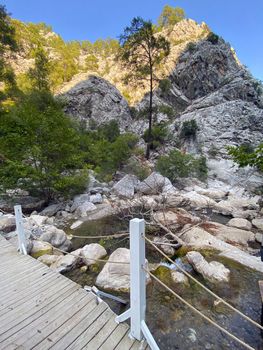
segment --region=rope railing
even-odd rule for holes
[[[146,242],[147,242],[152,246],[170,262],[174,265],[182,272],[188,277],[196,283],[207,292],[218,300],[223,303],[227,306],[233,311],[237,313],[243,318],[254,325],[262,330],[263,330],[263,326],[262,326],[258,323],[249,317],[233,306],[226,301],[218,295],[205,286],[195,278],[178,264],[169,257],[160,249],[149,239],[145,237]]]

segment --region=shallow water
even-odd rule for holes
[[[176,349],[185,350],[211,349],[215,350],[224,349],[242,349],[243,347],[195,314],[155,281],[147,289],[147,323],[161,349],[170,350]],[[263,274],[246,268],[228,259],[207,252],[203,252],[208,260],[222,261],[231,271],[230,283],[212,284],[203,280],[200,276],[195,275],[199,280],[233,305],[258,322],[260,322],[261,312],[261,300],[258,285],[258,280],[263,279]],[[230,310],[222,304],[214,305],[214,298],[194,283],[190,282],[190,286],[177,285],[168,279],[169,286],[193,305],[222,326],[230,331],[256,349],[263,349],[261,331]],[[73,233],[79,235],[98,235],[115,233],[119,230],[128,230],[128,223],[114,218],[108,218],[102,220],[85,223]],[[68,277],[82,285],[94,285],[97,274],[102,269],[102,265],[96,265],[94,270],[83,274],[79,269],[66,273]],[[128,247],[128,239],[112,239],[102,242],[109,253],[120,247]],[[118,315],[126,309],[121,304],[105,299]],[[98,242],[98,240],[75,239],[73,243],[75,249],[91,242]],[[160,256],[152,251],[146,250],[147,257],[150,262],[161,261]],[[120,294],[124,299],[129,300],[129,295]],[[185,263],[183,257],[181,264]]]

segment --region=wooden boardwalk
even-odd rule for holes
[[[19,254],[13,246],[0,235],[0,349],[10,350],[17,349],[23,350],[34,349],[41,350],[48,349],[57,350],[72,349],[109,350],[114,349],[118,350],[135,349],[139,350],[149,349],[146,343],[132,340],[128,337],[129,327],[126,323],[117,324],[114,320],[116,316],[105,302],[99,302],[94,294],[86,292],[76,283],[54,271],[32,257]]]

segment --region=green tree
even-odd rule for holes
[[[35,61],[35,65],[34,67],[29,69],[28,76],[32,83],[32,88],[37,90],[40,91],[48,91],[50,88],[49,80],[50,66],[48,58],[43,48],[42,47],[38,47],[35,51],[34,55]]]
[[[98,59],[94,54],[91,54],[87,55],[87,56],[85,60],[85,66],[86,70],[93,71],[97,71],[99,67],[98,63]]]
[[[153,25],[151,21],[144,21],[141,17],[137,17],[132,20],[130,27],[126,27],[123,34],[120,37],[120,43],[121,47],[119,55],[120,59],[129,70],[129,72],[126,76],[125,81],[137,84],[143,81],[149,83],[149,112],[148,119],[149,123],[148,140],[146,154],[146,158],[148,159],[150,155],[150,150],[152,135],[152,125],[153,103],[153,92],[154,80],[159,80],[156,74],[156,68],[168,55],[170,51],[170,46],[168,41],[161,35],[155,35]]]
[[[247,145],[242,145],[238,147],[227,147],[229,155],[231,155],[232,159],[241,167],[251,166],[256,168],[260,171],[263,172],[263,143],[262,143],[254,149],[251,149],[251,147]]]
[[[0,169],[0,182],[2,189],[16,188],[19,187],[28,190],[31,194],[40,196],[48,201],[61,194],[67,197],[82,191],[87,183],[87,174],[83,166],[83,154],[80,149],[80,139],[79,134],[70,118],[64,115],[61,104],[53,98],[49,92],[43,91],[34,91],[24,97],[7,113],[1,118],[0,145],[1,164]]]
[[[158,24],[161,28],[165,27],[169,27],[174,25],[179,22],[185,18],[185,13],[183,9],[179,7],[174,7],[167,5],[165,5],[163,9],[161,14],[158,19]]]
[[[0,102],[4,100],[8,96],[10,91],[16,86],[15,81],[15,77],[13,72],[10,66],[6,63],[5,54],[8,53],[15,52],[17,49],[17,44],[15,38],[15,30],[12,25],[11,20],[6,10],[5,6],[0,5],[0,83],[4,83],[5,91],[0,91]]]

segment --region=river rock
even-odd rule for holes
[[[183,194],[182,195],[182,196],[184,199],[189,201],[191,207],[200,209],[203,208],[211,208],[215,207],[216,203],[214,200],[204,195],[198,193],[194,191],[190,191],[190,192]]]
[[[230,270],[226,268],[223,264],[215,261],[208,263],[204,258],[199,252],[191,251],[186,254],[186,257],[188,261],[198,273],[200,273],[203,277],[211,282],[228,282],[229,280],[230,274]]]
[[[187,224],[191,224],[193,225],[197,224],[202,221],[199,217],[195,216],[192,215],[185,210],[181,208],[165,211],[161,211],[161,210],[154,213],[154,219],[159,222],[165,226],[182,226]]]
[[[103,201],[102,195],[100,193],[96,193],[96,194],[91,195],[89,201],[94,204],[101,204]]]
[[[237,228],[244,230],[246,230],[250,231],[252,227],[252,225],[248,220],[241,218],[233,218],[226,224],[229,226]]]
[[[211,188],[206,189],[196,186],[195,185],[194,189],[197,193],[203,195],[212,199],[216,201],[221,200],[226,197],[227,193],[227,191],[219,190],[221,189]]]
[[[85,264],[88,266],[98,263],[95,261],[97,259],[101,259],[105,257],[107,254],[107,252],[104,247],[99,244],[95,243],[90,243],[92,244],[85,245],[81,250],[81,257],[82,255],[85,259]],[[91,259],[95,259],[94,261]]]
[[[7,233],[13,231],[16,227],[16,225],[15,216],[11,214],[5,214],[7,215],[2,215],[0,218],[0,231]]]
[[[43,209],[40,213],[40,215],[45,216],[51,217],[53,216],[59,211],[63,209],[63,204],[61,203],[57,203],[59,204],[52,204]]]
[[[242,230],[235,227],[231,227],[221,224],[214,222],[209,222],[206,224],[204,224],[207,231],[211,233],[217,237],[218,238],[224,241],[229,243],[241,245],[246,247],[250,241],[255,241],[255,235],[252,231]]]
[[[263,234],[258,232],[255,234],[255,239],[257,242],[262,244],[263,242]]]
[[[70,229],[75,230],[76,229],[83,224],[83,221],[79,220],[75,221],[70,227]]]
[[[75,215],[78,217],[83,217],[87,216],[87,214],[97,209],[97,208],[93,203],[89,202],[84,202],[84,203],[77,207],[77,209],[75,211]]]
[[[90,202],[90,195],[86,193],[82,194],[81,194],[74,197],[73,202],[70,209],[71,212],[74,212],[78,207],[86,202]]]
[[[199,227],[193,227],[182,235],[180,238],[182,238],[186,244],[186,245],[196,249],[211,249],[216,250],[221,252],[220,255],[227,257],[245,266],[263,273],[263,264],[259,257],[252,256],[236,247],[217,238],[210,234],[210,233]]]
[[[126,198],[131,199],[134,197],[135,189],[135,188],[139,182],[139,181],[136,176],[132,175],[125,175],[122,179],[115,184],[112,189],[115,194],[121,198]]]
[[[242,216],[240,217],[245,217],[242,215],[242,211],[251,210],[257,210],[259,209],[259,205],[257,204],[259,199],[259,197],[246,198],[235,196],[229,196],[227,200],[220,201],[220,202],[216,204],[214,209],[218,212],[223,214],[224,215],[231,215],[237,217],[235,213],[239,212]]]
[[[35,240],[33,242],[33,246],[31,250],[31,256],[34,256],[32,257],[37,258],[43,255],[47,254],[51,255],[53,251],[53,248],[49,243]]]
[[[253,226],[254,226],[260,230],[263,231],[263,218],[259,218],[261,219],[253,219],[252,222]]]
[[[57,255],[53,255],[45,254],[41,256],[36,260],[38,260],[48,266],[49,266],[55,263],[59,258],[59,256]]]
[[[49,218],[47,217],[49,216],[38,215],[34,215],[30,214],[32,215],[29,217],[30,222],[31,220],[34,225],[34,222],[37,226],[41,226],[46,223]]]
[[[151,173],[146,179],[139,184],[137,188],[138,192],[140,192],[146,195],[148,195],[161,194],[165,188],[166,192],[167,191],[172,188],[172,185],[169,179],[156,172]]]
[[[66,251],[70,248],[71,244],[71,243],[68,239],[66,233],[62,230],[50,225],[46,225],[44,228],[44,232],[40,237],[41,240],[50,243],[53,247],[61,249],[65,251]]]
[[[79,259],[77,256],[72,256],[74,255],[66,254],[68,255],[60,256],[59,256],[57,260],[52,264],[51,263],[50,268],[55,270],[58,272],[63,273],[68,271],[72,269],[76,266]]]
[[[172,280],[176,283],[184,284],[189,285],[189,281],[187,276],[183,273],[178,271],[172,271],[171,274]]]

